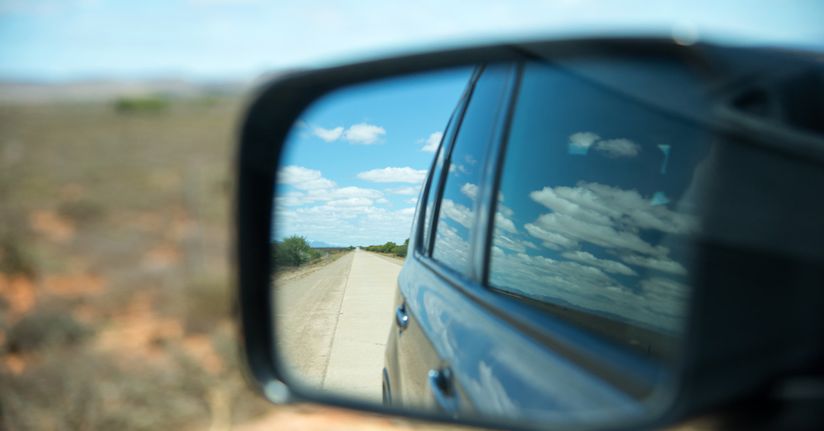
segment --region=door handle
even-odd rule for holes
[[[397,325],[401,330],[405,329],[408,325],[409,321],[409,317],[406,311],[406,306],[405,302],[398,307],[397,307],[395,315],[395,320]]]
[[[439,411],[446,414],[451,417],[456,419],[458,412],[458,402],[455,393],[452,371],[448,368],[430,370],[428,374],[428,385],[435,401],[436,406]]]

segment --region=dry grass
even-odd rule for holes
[[[240,375],[229,307],[228,233],[231,150],[240,101],[225,99],[208,104],[180,101],[150,116],[115,111],[110,104],[0,107],[0,253],[0,429],[17,430],[148,430],[210,427],[217,419],[237,424],[266,412],[270,406],[248,390]]]
[[[302,278],[324,267],[349,253],[349,251],[343,250],[338,250],[334,251],[328,252],[324,254],[317,260],[298,267],[277,267],[273,279],[280,283],[297,278]]]

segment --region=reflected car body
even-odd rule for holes
[[[655,65],[570,63],[558,65],[531,60],[519,64],[487,65],[477,69],[451,119],[423,188],[410,235],[409,255],[398,279],[394,325],[390,330],[383,373],[384,404],[437,410],[455,417],[477,415],[526,417],[546,423],[595,423],[644,416],[664,406],[680,352],[689,298],[693,252],[706,239],[726,241],[736,247],[775,246],[773,240],[746,232],[731,232],[702,210],[702,201],[716,195],[744,196],[747,184],[730,186],[722,192],[712,186],[721,155],[746,153],[720,145],[703,125],[713,121],[719,100],[736,115],[757,116],[766,123],[774,119],[764,104],[755,94],[754,83],[777,87],[807,72],[808,64],[789,56],[780,68],[758,62],[758,51],[739,50],[728,55],[720,73],[711,78],[699,68],[691,71],[675,60]],[[748,197],[735,197],[725,209],[741,216],[740,206]],[[815,121],[803,120],[794,127],[815,128]]]

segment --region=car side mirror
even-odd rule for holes
[[[814,199],[824,181],[824,144],[819,123],[823,107],[814,91],[798,93],[790,83],[800,76],[821,92],[822,63],[799,53],[698,44],[687,46],[665,39],[586,39],[530,42],[447,50],[279,75],[260,89],[243,120],[238,157],[236,230],[241,333],[249,377],[272,402],[309,401],[418,418],[500,428],[638,428],[672,424],[771,389],[790,373],[803,373],[822,356],[823,324],[811,325],[824,299],[805,294],[822,277],[824,200]],[[819,114],[797,114],[799,104]]]

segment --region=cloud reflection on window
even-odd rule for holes
[[[517,229],[510,219],[496,213],[490,279],[490,284],[536,300],[549,302],[662,331],[675,331],[681,321],[686,290],[685,283],[679,279],[687,273],[685,267],[670,257],[670,248],[652,239],[664,235],[686,235],[698,229],[696,218],[674,211],[667,206],[654,204],[650,196],[642,196],[639,192],[596,183],[580,182],[575,186],[544,187],[528,193],[531,200],[545,209],[536,219],[524,224],[522,230]],[[537,240],[541,247],[531,248],[523,244],[533,244],[529,240]]]
[[[499,185],[508,198],[499,202],[494,226],[488,283],[495,291],[514,297],[572,325],[654,356],[668,357],[679,348],[678,334],[682,331],[688,294],[690,238],[700,231],[695,190],[691,191],[701,180],[697,166],[707,157],[712,140],[702,129],[636,97],[612,91],[576,75],[591,66],[600,72],[606,63],[583,63],[571,69],[536,62],[525,64],[508,132]]]
[[[610,158],[629,158],[636,157],[641,151],[643,147],[629,139],[624,138],[608,139],[603,139],[597,134],[593,132],[576,132],[569,136],[567,147],[568,154],[583,156],[588,154],[591,148],[600,153]]]

